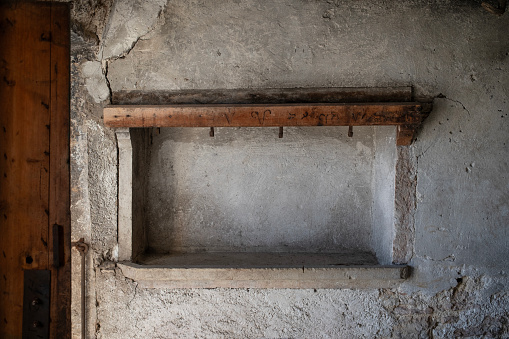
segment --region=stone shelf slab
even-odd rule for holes
[[[405,265],[377,265],[373,256],[365,253],[357,253],[353,255],[345,253],[292,253],[188,253],[190,254],[148,256],[142,259],[144,264],[128,262],[119,262],[118,266],[125,276],[139,283],[140,287],[149,288],[307,288],[343,288],[356,289],[379,288],[393,288],[409,277],[410,267]]]

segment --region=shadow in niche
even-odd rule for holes
[[[370,153],[356,147],[357,141],[371,142],[372,128],[359,128],[357,140],[345,138],[345,128],[325,127],[304,128],[291,128],[282,141],[269,129],[220,129],[216,138],[211,138],[200,128],[189,129],[177,128],[162,129],[160,133],[153,131],[153,144],[148,147],[148,159],[135,158],[134,163],[145,163],[149,166],[142,180],[148,180],[143,186],[145,194],[144,224],[146,228],[149,250],[160,253],[229,252],[304,252],[331,253],[341,250],[370,251],[370,230],[371,220],[368,207],[371,203],[371,164]]]

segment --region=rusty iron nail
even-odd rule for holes
[[[507,4],[507,0],[499,0],[499,5],[500,6],[496,7],[486,2],[482,2],[481,5],[484,9],[493,14],[500,16],[504,14]]]
[[[283,138],[283,128],[281,125],[279,128],[279,138]]]
[[[209,133],[210,137],[214,137],[214,127],[210,127],[210,132]]]
[[[348,137],[353,137],[353,126],[349,126],[348,133]]]
[[[86,288],[85,281],[86,269],[85,271],[86,258],[86,254],[89,249],[89,245],[84,242],[84,238],[80,238],[77,242],[72,242],[71,245],[75,247],[79,251],[81,258],[81,339],[85,339],[86,335],[86,307],[85,303],[86,299],[85,288]]]

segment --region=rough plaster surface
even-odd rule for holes
[[[102,270],[97,283],[102,292],[98,299],[99,306],[98,317],[102,320],[98,338],[122,338],[128,335],[132,338],[177,338],[198,337],[227,338],[245,337],[252,338],[382,338],[386,337],[403,338],[430,338],[480,337],[507,338],[509,334],[508,293],[493,293],[490,302],[482,301],[480,290],[487,287],[482,277],[476,280],[466,278],[455,287],[432,296],[420,293],[409,296],[390,290],[305,290],[213,289],[171,290],[144,289],[124,278],[118,270]],[[122,314],[123,320],[119,321],[118,314]]]
[[[374,130],[374,136],[373,165],[371,182],[372,190],[371,208],[372,220],[372,248],[377,257],[380,264],[388,265],[393,263],[394,256],[392,246],[396,234],[397,225],[394,224],[394,212],[397,201],[395,203],[395,169],[397,160],[396,147],[396,129],[391,126],[377,126]]]
[[[107,99],[108,99],[110,93],[108,85],[104,76],[103,72],[102,63],[95,61],[87,61],[82,64],[82,71],[85,78],[85,85],[90,95],[94,100],[95,103],[99,103]]]
[[[477,1],[411,1],[369,3],[358,1],[171,1],[166,5],[155,2],[139,7],[136,1],[127,0],[117,7],[130,10],[111,15],[112,3],[77,1],[73,17],[72,180],[73,241],[83,236],[91,245],[88,278],[88,336],[102,338],[238,337],[354,337],[439,338],[468,337],[509,338],[509,310],[508,279],[509,182],[507,175],[509,152],[508,70],[509,60],[509,14],[498,17],[486,12]],[[415,85],[416,94],[436,96],[434,109],[411,147],[417,181],[413,219],[414,235],[408,242],[414,250],[409,263],[413,267],[412,277],[398,289],[361,291],[349,290],[252,290],[232,289],[192,290],[142,289],[114,268],[116,237],[116,151],[114,133],[101,124],[101,107],[108,102],[95,103],[82,68],[87,61],[101,62],[107,83],[113,91],[124,89],[158,90],[200,88]],[[145,27],[117,42],[122,48],[122,58],[103,60],[98,50],[116,44],[111,40],[102,40],[104,27],[122,27],[123,23],[147,16]],[[74,264],[73,275],[73,332],[79,337],[79,265]]]
[[[104,33],[104,29],[111,11],[111,7],[115,0],[81,0],[72,2],[71,10],[72,24],[72,30],[81,36],[85,41],[89,41],[93,43],[97,43],[101,41]]]
[[[278,139],[278,128],[217,129],[215,138],[210,138],[207,129],[167,129],[153,135],[149,162],[149,172],[141,175],[149,175],[146,222],[149,249],[157,252],[234,251],[268,252],[332,252],[346,249],[371,250],[371,209],[363,207],[371,204],[372,127],[357,128],[355,138],[345,139],[347,128],[287,128],[283,139]]]
[[[107,299],[99,299],[99,304],[107,303],[109,308],[100,308],[98,317],[104,319],[98,338],[123,338],[127,332],[134,338],[148,337],[153,338],[176,338],[195,337],[232,338],[239,337],[262,338],[351,337],[370,337],[375,333],[384,336],[389,336],[393,321],[378,300],[379,292],[375,290],[369,291],[337,290],[276,290],[242,289],[226,290],[222,289],[166,290],[143,289],[123,279],[121,272],[117,271],[103,272],[98,283]],[[120,323],[117,316],[120,312],[126,316]],[[118,302],[125,299],[129,302]]]
[[[105,60],[113,57],[117,58],[122,56],[130,50],[142,37],[148,33],[157,20],[166,2],[165,0],[150,1],[144,0],[138,0],[136,1],[115,1],[112,9],[112,13],[105,33],[102,56]]]
[[[397,147],[398,157],[396,166],[395,201],[394,221],[395,225],[395,230],[396,235],[393,241],[393,259],[395,263],[406,263],[411,260],[413,253],[413,243],[415,235],[414,215],[416,203],[416,185],[415,158],[412,153],[413,148],[405,147]]]

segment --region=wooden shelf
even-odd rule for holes
[[[139,127],[143,128],[152,127],[275,127],[298,126],[369,126],[392,125],[398,126],[397,145],[409,145],[412,140],[417,129],[430,113],[431,109],[431,103],[407,102],[402,103],[341,103],[333,104],[329,103],[303,104],[217,104],[195,105],[117,105],[104,107],[104,121],[106,126],[113,127]]]
[[[125,276],[136,281],[141,287],[150,288],[385,288],[396,287],[410,276],[410,267],[405,265],[380,265],[375,256],[371,253],[357,251],[340,253],[243,253],[236,252],[218,253],[144,254],[133,252],[132,197],[132,147],[129,128],[180,127],[280,127],[299,126],[397,126],[397,145],[410,145],[417,130],[430,113],[432,103],[414,101],[411,87],[396,87],[391,88],[357,88],[198,90],[170,92],[144,92],[134,91],[113,93],[112,101],[115,105],[107,106],[104,110],[104,121],[106,126],[117,127],[117,138],[119,145],[119,176],[125,185],[118,192],[128,192],[119,196],[119,267]]]

